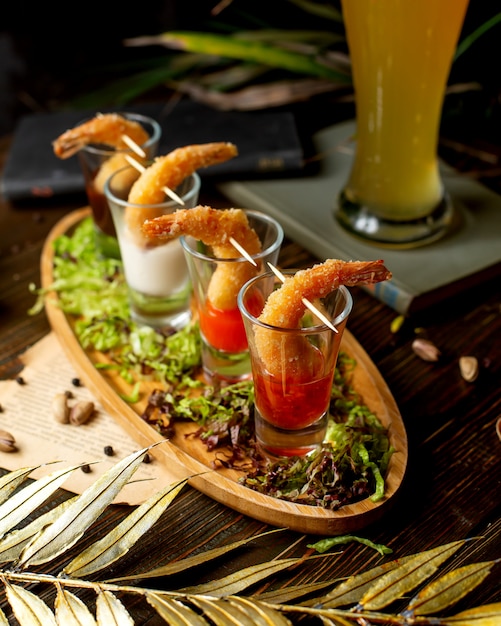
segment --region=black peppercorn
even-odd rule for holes
[[[91,472],[91,468],[90,465],[86,464],[87,465],[82,465],[81,468],[82,472],[86,473],[90,473]]]
[[[73,386],[78,387],[82,384],[81,383],[80,379],[75,377],[76,378],[73,378],[71,382],[72,382]]]
[[[112,456],[114,455],[114,451],[112,447],[112,446],[109,445],[104,447],[104,454],[107,456]]]

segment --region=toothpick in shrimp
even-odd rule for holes
[[[303,298],[315,303],[342,285],[349,286],[378,283],[391,278],[391,273],[384,265],[382,260],[363,262],[358,261],[346,262],[334,259],[329,259],[308,269],[298,271],[292,276],[288,276],[280,287],[270,294],[258,319],[263,323],[274,327],[295,329],[301,327],[301,322],[306,310]],[[306,338],[296,335],[282,336],[278,339],[277,334],[265,326],[256,328],[255,335],[256,344],[260,357],[266,368],[272,375],[281,376],[284,367],[289,368],[291,378],[300,375],[302,366],[309,361],[308,354],[314,350]]]
[[[231,241],[233,239],[244,248],[250,256],[261,253],[262,246],[259,237],[249,223],[245,212],[240,209],[218,209],[200,205],[190,209],[180,209],[171,214],[161,216],[144,222],[141,230],[149,240],[153,239],[162,242],[169,241],[183,235],[188,235],[211,247],[217,264],[217,259],[235,259],[240,257]],[[249,261],[239,263],[222,263],[218,264],[209,284],[207,297],[216,309],[229,310],[237,308],[237,296],[242,285],[259,271]]]

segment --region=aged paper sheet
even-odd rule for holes
[[[18,450],[10,453],[0,451],[0,467],[11,471],[24,467],[38,467],[29,476],[39,478],[65,466],[77,464],[91,464],[91,472],[85,473],[80,469],[74,470],[62,487],[75,493],[80,493],[119,460],[139,449],[138,445],[102,407],[84,386],[75,386],[72,381],[79,377],[62,350],[55,334],[51,332],[23,355],[24,370],[20,373],[25,384],[20,384],[15,380],[0,381],[0,429],[8,431],[14,436]],[[174,480],[160,462],[152,459],[152,463],[143,463],[135,473],[131,482],[122,489],[115,502],[137,505]],[[70,391],[73,397],[69,404],[79,400],[91,400],[95,405],[95,413],[87,423],[79,426],[58,423],[53,416],[52,405],[55,394]],[[107,456],[104,451],[106,446],[111,446],[114,452],[113,456]]]

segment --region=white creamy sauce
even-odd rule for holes
[[[188,270],[183,251],[178,239],[152,248],[146,248],[139,246],[132,240],[124,235],[120,240],[121,252],[125,275],[128,285],[133,289],[144,294],[155,296],[166,296],[176,293],[184,288],[189,278]]]

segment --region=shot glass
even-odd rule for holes
[[[267,270],[267,261],[276,264],[284,235],[282,227],[276,220],[261,212],[247,210],[246,214],[250,225],[256,232],[262,244],[262,252],[251,256],[256,264],[255,267],[235,249],[235,258],[219,258],[198,240],[187,236],[181,237],[181,244],[184,250],[190,274],[199,320],[202,344],[201,353],[203,367],[206,378],[212,383],[220,382],[229,384],[251,378],[251,370],[247,340],[242,318],[237,302],[238,293],[242,284],[235,280],[228,280],[221,288],[226,289],[228,308],[223,309],[214,307],[208,295],[216,270],[222,266],[225,276],[234,277],[241,274],[239,265],[245,264],[249,266],[249,277]]]
[[[126,167],[112,175],[105,183],[105,195],[111,211],[119,244],[125,279],[128,287],[131,317],[136,323],[159,329],[179,330],[187,324],[191,317],[190,303],[192,289],[186,261],[179,239],[164,243],[153,243],[145,239],[140,230],[145,220],[171,213],[181,206],[170,198],[159,204],[134,204],[127,201],[131,186],[140,174],[132,167]],[[198,202],[201,178],[195,173],[185,179],[181,185],[173,191],[185,202],[183,208],[193,208]]]
[[[326,432],[332,384],[342,336],[352,307],[352,298],[347,288],[342,286],[332,291],[313,303],[332,323],[337,330],[336,333],[308,310],[303,317],[300,328],[284,328],[263,323],[258,318],[269,295],[281,284],[274,274],[267,272],[248,281],[241,290],[238,297],[238,305],[243,317],[250,353],[255,399],[254,415],[256,440],[259,448],[266,458],[275,460],[281,457],[304,456],[321,447]],[[288,271],[284,275],[290,275],[295,272]]]
[[[149,117],[132,113],[122,113],[123,117],[132,120],[141,124],[149,134],[149,139],[139,147],[144,151],[145,157],[140,157],[131,149],[120,150],[101,144],[90,144],[82,148],[78,153],[79,162],[83,173],[86,193],[91,210],[95,227],[95,243],[98,254],[110,258],[120,258],[120,253],[115,226],[104,193],[104,185],[107,179],[113,172],[127,165],[124,155],[129,155],[137,160],[150,161],[156,156],[161,135],[161,127],[155,120]]]

